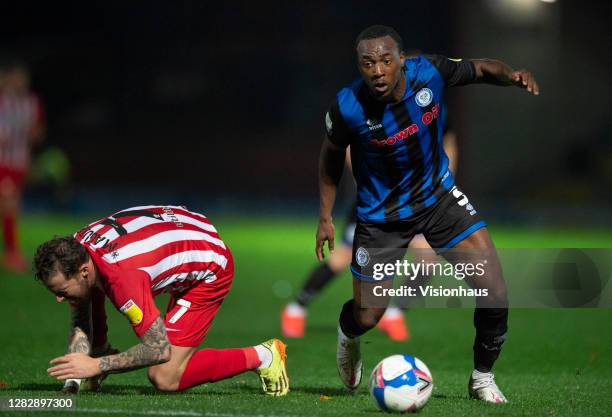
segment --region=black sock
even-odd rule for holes
[[[360,326],[355,319],[354,314],[354,301],[355,300],[351,299],[344,304],[341,312],[339,321],[340,327],[342,331],[346,336],[350,338],[354,338],[362,335],[369,329],[365,329]]]
[[[323,287],[334,278],[335,274],[329,267],[327,263],[324,263],[313,270],[296,299],[297,303],[306,308],[315,296],[316,297]]]
[[[475,369],[481,372],[490,372],[501,351],[502,346],[506,339],[508,316],[508,308],[476,308],[474,314],[474,325],[476,329],[476,336],[473,348],[474,352],[474,365]]]

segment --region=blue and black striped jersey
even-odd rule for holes
[[[409,219],[434,203],[454,186],[454,178],[448,167],[448,159],[444,151],[442,139],[446,114],[443,88],[468,84],[475,79],[475,69],[470,60],[454,60],[438,55],[422,55],[405,61],[406,90],[400,102],[386,104],[373,99],[362,78],[338,92],[325,117],[326,130],[330,141],[341,148],[350,145],[353,172],[357,185],[357,216],[360,221],[381,223]]]

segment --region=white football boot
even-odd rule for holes
[[[357,389],[361,381],[363,368],[360,349],[360,341],[359,337],[353,338],[348,338],[338,326],[337,357],[336,355],[338,372],[341,379],[345,386],[351,391]]]
[[[474,370],[470,378],[468,386],[469,395],[471,398],[494,403],[504,403],[508,402],[506,398],[501,391],[495,382],[493,372],[484,373]]]

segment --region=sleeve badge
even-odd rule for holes
[[[133,326],[140,324],[143,318],[143,312],[136,304],[131,298],[120,308],[120,312],[125,315]]]

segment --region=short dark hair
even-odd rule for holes
[[[34,259],[35,278],[46,284],[50,277],[59,272],[63,273],[68,279],[78,272],[80,266],[88,260],[89,255],[86,249],[72,236],[67,236],[59,237],[57,236],[52,239],[40,245],[37,249]]]
[[[355,41],[354,47],[356,51],[358,45],[362,40],[379,38],[387,36],[391,37],[397,44],[400,53],[404,51],[404,44],[402,39],[400,35],[392,28],[388,26],[382,25],[373,25],[363,30],[357,37]]]

